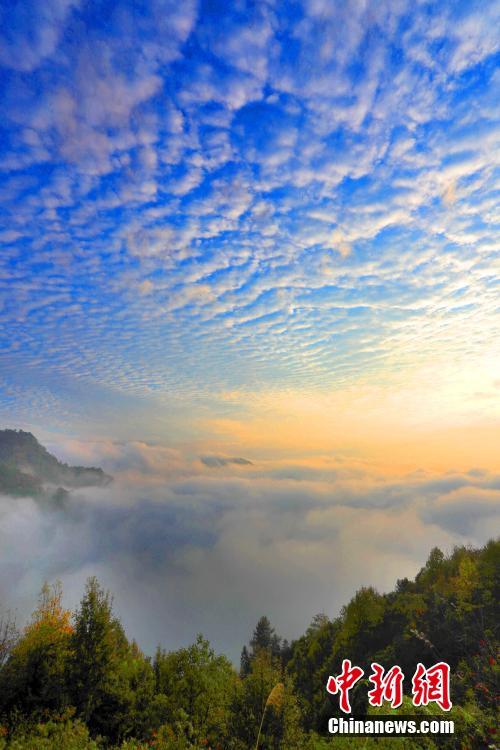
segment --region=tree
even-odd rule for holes
[[[304,734],[301,728],[301,717],[296,697],[294,693],[291,681],[283,672],[280,659],[273,657],[270,652],[260,647],[252,659],[250,673],[242,682],[233,700],[231,725],[234,748],[258,748],[258,750],[301,750],[304,746]]]
[[[137,737],[143,739],[149,736],[155,726],[152,708],[155,695],[155,678],[151,660],[144,655],[136,642],[132,641],[125,658],[120,665],[120,678],[122,694],[122,702],[126,707],[126,713],[122,716],[120,729],[122,735]]]
[[[62,589],[60,583],[55,583],[52,587],[45,583],[40,593],[38,605],[19,639],[11,648],[8,658],[0,674],[1,707],[5,710],[17,709],[23,713],[29,714],[43,710],[62,711],[68,704],[69,700],[66,677],[67,664],[70,656],[72,627],[70,621],[70,612],[62,608]],[[12,629],[7,628],[7,636]]]
[[[230,750],[325,750],[329,741],[323,741],[315,732],[325,733],[326,718],[339,712],[338,700],[330,699],[325,690],[328,674],[338,674],[343,656],[368,671],[373,660],[388,668],[396,664],[404,669],[406,694],[398,714],[432,715],[433,707],[413,708],[410,697],[411,677],[418,661],[427,666],[443,660],[451,665],[452,718],[457,733],[470,748],[490,747],[497,717],[498,653],[498,600],[500,592],[500,542],[490,542],[482,549],[456,547],[448,557],[435,549],[414,581],[399,580],[394,591],[380,596],[373,588],[361,588],[334,621],[323,615],[316,616],[304,635],[288,647],[275,633],[267,617],[259,619],[249,646],[243,648],[240,677],[225,657],[216,654],[200,635],[194,645],[169,653],[159,648],[153,666],[134,641],[129,643],[117,618],[113,614],[111,597],[91,578],[72,624],[69,612],[63,608],[61,585],[43,586],[35,612],[19,636],[10,617],[0,628],[0,749],[94,750],[99,746],[125,750],[201,750],[208,747]],[[368,674],[350,695],[354,714],[387,712],[367,706]],[[437,742],[424,735],[410,746],[435,747]],[[439,747],[452,749],[456,743],[452,737],[439,739]],[[356,740],[338,738],[339,747],[355,747]],[[367,740],[369,746],[385,747],[387,743]]]
[[[243,646],[240,659],[240,676],[244,678],[249,674],[251,666],[251,662],[247,647]]]
[[[101,588],[96,578],[88,578],[84,596],[74,617],[75,625],[71,640],[72,656],[70,667],[71,674],[72,696],[78,714],[88,726],[92,735],[101,734],[114,740],[119,738],[123,733],[126,720],[132,704],[126,673],[126,666],[130,652],[128,643],[122,627],[112,610],[112,600],[110,594]]]
[[[368,666],[377,651],[385,645],[387,640],[384,624],[384,616],[386,605],[386,599],[371,587],[362,587],[355,595],[341,613],[341,625],[334,646],[334,651],[336,658],[336,667],[341,667],[342,655],[348,653],[350,659],[364,667]]]
[[[339,620],[332,621],[325,615],[316,615],[305,634],[290,646],[291,655],[287,665],[287,671],[290,675],[299,694],[304,708],[304,725],[308,729],[324,730],[326,716],[331,716],[331,707],[325,688],[333,656],[333,647],[341,625]]]
[[[279,654],[280,644],[280,639],[276,634],[274,629],[271,625],[270,621],[266,616],[262,616],[257,623],[252,637],[250,641],[251,651],[253,657],[259,649],[271,651],[275,656]]]
[[[157,705],[163,705],[164,721],[176,735],[181,735],[187,740],[194,743],[206,740],[213,745],[228,733],[229,705],[236,687],[237,676],[231,664],[225,656],[215,654],[208,641],[199,634],[196,641],[192,646],[169,653],[159,649],[155,657],[154,666],[157,694],[163,698]]]
[[[18,634],[15,622],[9,611],[0,615],[0,668],[8,659],[18,639]]]

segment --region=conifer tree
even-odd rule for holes
[[[71,674],[73,700],[79,716],[86,722],[92,734],[101,734],[115,739],[120,733],[120,726],[129,706],[130,700],[125,682],[123,671],[128,653],[128,643],[121,625],[112,610],[112,600],[110,594],[101,588],[96,578],[88,578],[84,596],[75,615],[75,626],[72,638],[72,651]]]
[[[251,662],[247,647],[244,645],[242,649],[240,660],[240,676],[243,678],[249,674],[251,666]]]

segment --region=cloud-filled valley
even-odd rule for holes
[[[261,613],[267,613],[286,638],[298,637],[318,610],[335,616],[359,586],[372,584],[383,590],[391,589],[398,578],[413,576],[426,559],[432,545],[450,551],[455,544],[481,544],[494,533],[500,492],[500,477],[484,471],[435,475],[421,471],[410,475],[388,477],[371,465],[344,457],[319,459],[311,466],[304,462],[264,460],[209,468],[199,457],[186,458],[179,450],[146,444],[78,444],[73,441],[60,448],[64,458],[86,460],[104,456],[103,466],[116,476],[110,487],[74,490],[63,507],[50,507],[30,498],[1,497],[0,546],[2,550],[1,601],[17,610],[21,621],[29,612],[42,581],[62,579],[67,603],[76,606],[86,577],[95,574],[114,592],[116,608],[127,627],[150,653],[159,641],[171,648],[189,643],[200,631],[237,660],[239,650]]]

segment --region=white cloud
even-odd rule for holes
[[[44,59],[53,54],[56,49],[64,30],[68,17],[72,10],[80,5],[80,0],[48,0],[42,4],[34,0],[27,2],[5,5],[0,10],[0,23],[4,31],[0,45],[0,64],[7,67],[26,72],[31,71],[40,65]]]
[[[394,586],[396,577],[413,576],[435,544],[450,550],[454,544],[483,544],[491,533],[499,478],[484,472],[448,475],[424,473],[390,479],[353,459],[324,459],[313,466],[288,460],[272,461],[253,455],[251,464],[226,457],[215,470],[194,453],[189,457],[176,448],[138,442],[132,443],[69,440],[48,446],[65,461],[102,466],[116,476],[109,489],[75,492],[64,510],[51,510],[29,499],[0,499],[0,538],[3,575],[0,579],[2,599],[26,615],[44,578],[62,578],[68,603],[77,604],[85,576],[95,573],[115,591],[117,609],[130,633],[151,652],[160,639],[168,648],[185,644],[200,630],[235,657],[260,613],[266,612],[287,637],[299,636],[316,610],[335,615],[359,586],[372,584],[386,591]],[[145,622],[141,614],[147,606],[150,615]]]

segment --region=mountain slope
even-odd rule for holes
[[[56,485],[65,488],[72,488],[98,486],[105,486],[112,481],[112,477],[104,473],[102,469],[94,467],[69,466],[61,462],[46,450],[31,433],[20,430],[6,429],[0,431],[0,492],[12,495],[22,495],[35,496],[41,494],[44,484]]]

